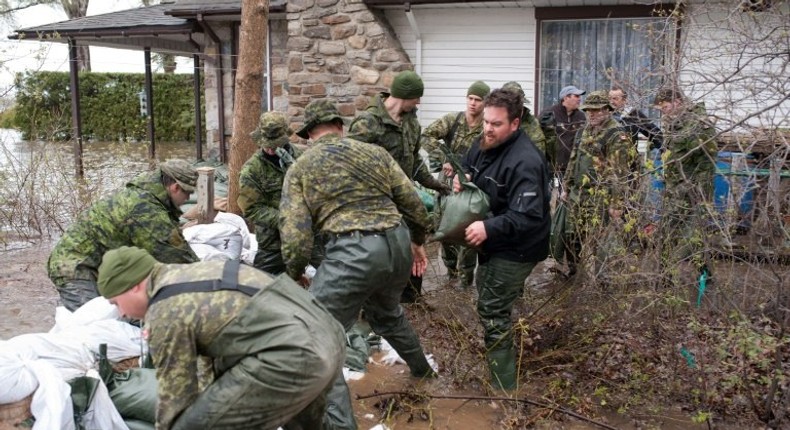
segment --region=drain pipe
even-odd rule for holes
[[[220,162],[224,164],[227,162],[225,131],[224,100],[224,76],[222,62],[222,51],[221,42],[219,38],[210,26],[204,19],[203,14],[197,14],[197,22],[215,45],[217,49],[215,64],[215,70],[217,87],[218,107],[217,106],[218,114],[219,142]]]
[[[416,59],[413,60],[415,71],[418,75],[422,76],[422,40],[420,31],[413,13],[411,9],[411,4],[407,2],[405,5],[405,13],[415,38],[415,53]],[[417,110],[418,120],[422,120],[422,114],[421,110]]]
[[[413,33],[415,36],[415,41],[416,59],[414,59],[415,72],[421,75],[422,57],[422,43],[421,34],[416,21],[414,14],[411,9],[411,4],[407,2],[405,5],[405,13],[408,20]]]

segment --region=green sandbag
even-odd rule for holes
[[[114,373],[107,385],[110,396],[120,415],[125,419],[134,419],[154,423],[157,405],[157,392],[158,386],[154,369],[140,368],[134,368],[123,372]]]
[[[156,424],[140,420],[129,419],[124,421],[127,426],[130,430],[155,430],[155,425]]]
[[[465,238],[465,229],[473,222],[486,219],[490,209],[489,196],[473,183],[467,180],[462,168],[455,156],[450,150],[441,144],[440,149],[444,152],[448,162],[452,165],[462,186],[461,191],[442,198],[441,209],[441,218],[435,234],[431,237],[430,241],[440,241],[447,244],[458,245],[467,245]]]
[[[565,202],[560,201],[555,209],[552,219],[550,234],[550,256],[560,263],[564,260],[565,244],[566,237],[565,236],[566,229],[567,207]]]
[[[486,219],[488,213],[490,209],[489,199],[486,193],[470,182],[463,184],[463,191],[442,198],[442,216],[436,232],[430,240],[456,245],[467,245],[465,238],[465,229],[473,222]]]

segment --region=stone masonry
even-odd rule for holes
[[[410,60],[384,18],[376,12],[372,11],[360,0],[297,0],[287,2],[286,17],[288,35],[283,57],[277,56],[281,61],[272,61],[272,90],[275,109],[287,112],[292,121],[291,126],[295,129],[301,125],[305,106],[313,100],[327,98],[335,102],[341,114],[350,119],[366,107],[371,97],[382,91],[387,91],[394,76],[400,71],[413,69]]]

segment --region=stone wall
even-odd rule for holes
[[[371,96],[388,89],[393,77],[400,71],[413,69],[411,62],[383,16],[370,10],[361,0],[296,0],[287,2],[287,60],[285,64],[273,64],[273,92],[275,110],[285,110],[292,121],[292,126],[295,130],[301,125],[305,106],[312,100],[327,98],[335,101],[340,112],[344,117],[351,118],[366,107]]]

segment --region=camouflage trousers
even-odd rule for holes
[[[448,271],[448,274],[451,278],[458,277],[462,279],[466,286],[471,285],[474,280],[474,273],[477,262],[477,252],[473,249],[465,246],[446,244],[442,243],[442,257],[444,264]]]

